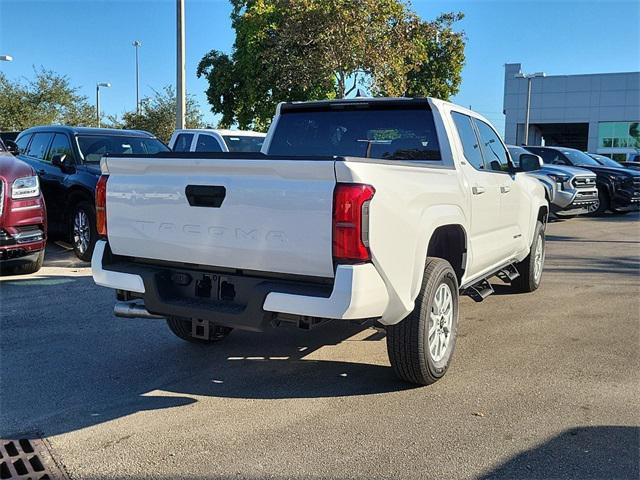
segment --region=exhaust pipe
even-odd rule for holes
[[[134,302],[118,301],[114,307],[114,316],[122,318],[135,318],[158,319],[164,319],[165,317],[153,314],[148,311],[142,303]]]

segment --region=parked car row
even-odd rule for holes
[[[523,147],[530,152],[540,156],[543,160],[545,165],[549,165],[580,168],[593,172],[596,176],[596,184],[598,195],[597,201],[588,208],[590,213],[601,214],[610,211],[617,213],[624,213],[638,209],[640,205],[640,172],[620,166],[613,166],[606,164],[579,150],[564,147],[546,146],[527,146]]]

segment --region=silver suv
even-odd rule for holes
[[[566,166],[544,164],[540,157],[541,168],[527,173],[540,181],[545,188],[551,211],[559,216],[570,216],[589,213],[589,207],[595,205],[598,200],[598,193],[596,185],[596,174],[586,169]],[[532,154],[520,146],[507,146],[514,165],[519,166],[521,154]]]

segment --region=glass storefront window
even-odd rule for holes
[[[599,135],[598,144],[600,148],[640,148],[640,122],[601,122],[599,125]]]

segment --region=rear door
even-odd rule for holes
[[[462,113],[452,112],[452,118],[458,134],[466,162],[462,165],[465,176],[468,180],[471,197],[470,242],[471,252],[469,270],[470,277],[485,271],[500,262],[504,254],[501,239],[503,235],[500,226],[500,178],[493,173],[488,171],[483,158],[482,150],[472,118]]]
[[[292,160],[273,158],[266,159],[130,158],[107,157],[105,161],[109,172],[107,187],[107,219],[109,243],[114,254],[143,258],[264,272],[274,272],[324,277],[333,277],[332,238],[332,212],[335,171],[333,160]]]
[[[520,190],[520,186],[514,179],[510,171],[508,152],[494,129],[488,124],[476,118],[475,121],[480,138],[486,167],[489,174],[494,176],[498,188],[500,201],[499,228],[504,232],[501,241],[503,258],[515,254],[524,248],[525,239],[520,221],[521,217],[528,219],[529,215],[521,215],[521,209],[523,205],[523,194]]]

